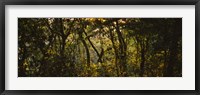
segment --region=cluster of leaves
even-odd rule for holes
[[[177,77],[182,76],[182,18],[18,18],[18,76],[21,77]]]

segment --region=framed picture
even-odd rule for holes
[[[1,53],[0,62],[0,79],[0,90],[2,95],[12,95],[43,94],[67,94],[71,95],[80,94],[103,94],[108,95],[112,94],[123,95],[142,95],[140,94],[157,95],[163,94],[170,95],[199,95],[199,43],[200,4],[199,0],[134,0],[106,0],[45,0],[36,1],[14,0],[1,1],[0,39],[0,46]]]

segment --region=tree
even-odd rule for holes
[[[18,18],[18,77],[177,77],[182,76],[182,19],[180,18]]]

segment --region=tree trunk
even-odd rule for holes
[[[116,25],[116,33],[117,31],[118,39],[120,44],[119,45],[120,49],[120,53],[119,58],[120,58],[119,62],[120,64],[121,72],[120,72],[122,76],[127,76],[126,67],[126,54],[127,46],[125,42],[121,32],[120,33],[120,29],[119,26],[120,28],[118,21],[118,19],[115,19]]]
[[[98,57],[98,60],[97,61],[101,63],[102,63],[102,59],[101,59],[103,55],[103,51],[104,53],[103,47],[101,53],[102,54],[100,54],[93,44],[91,40],[90,41],[90,37],[87,37],[87,39],[92,47],[96,53]],[[84,30],[85,35],[88,36],[86,32]]]
[[[87,66],[87,73],[88,75],[86,76],[90,76],[91,72],[90,74],[90,54],[89,49],[86,42],[83,37],[82,35],[84,31],[83,29],[80,29],[79,34],[78,32],[79,36],[79,37],[81,41],[82,42],[86,52],[87,60],[86,62]]]
[[[141,47],[141,57],[140,70],[140,77],[143,77],[144,73],[144,69],[145,59],[145,55],[144,46],[144,42],[142,42]]]
[[[110,37],[112,43],[113,49],[114,47],[115,58],[115,62],[117,74],[117,76],[121,75],[118,73],[120,72],[118,64],[118,59],[119,59],[117,47],[115,46],[114,37],[112,32],[111,29],[109,29]]]

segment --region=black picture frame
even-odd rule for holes
[[[200,46],[199,41],[200,33],[200,0],[0,0],[0,52],[0,91],[1,95],[32,95],[36,94],[41,95],[95,95],[112,95],[110,94],[117,95],[200,95],[200,85],[199,81],[200,73],[199,56],[200,52],[199,50]],[[195,5],[195,90],[67,90],[63,91],[55,90],[33,90],[29,91],[25,90],[5,90],[5,61],[5,42],[6,44],[5,35],[5,6],[8,5]]]

